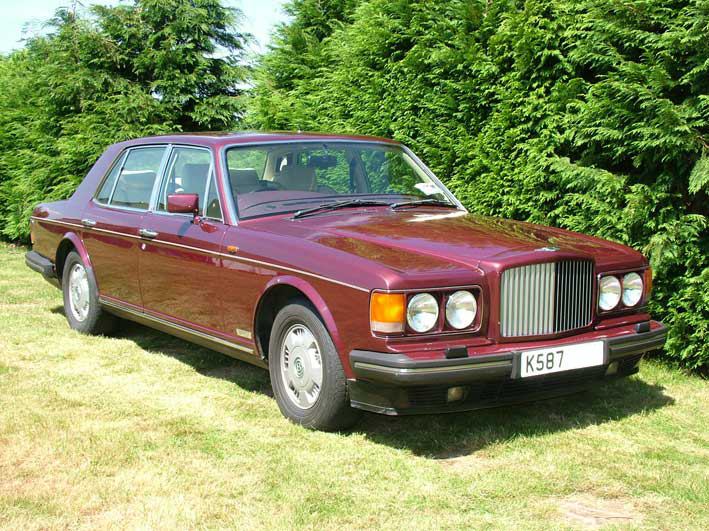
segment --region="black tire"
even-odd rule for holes
[[[281,309],[275,318],[269,342],[269,369],[272,388],[279,408],[283,415],[293,422],[308,428],[325,431],[334,431],[347,429],[355,424],[361,415],[360,411],[351,407],[345,375],[337,352],[328,331],[311,304],[306,299],[296,299]],[[312,406],[306,409],[300,407],[289,397],[281,370],[282,346],[288,332],[295,325],[303,325],[312,333],[319,347],[322,366],[322,384],[317,398]]]
[[[117,318],[103,310],[98,299],[98,289],[92,269],[86,266],[77,251],[70,251],[66,258],[62,274],[62,286],[65,316],[71,328],[81,333],[95,335],[105,335],[111,332],[115,327]],[[79,319],[72,308],[70,290],[70,277],[73,269],[79,266],[85,270],[88,287],[88,306],[84,319]]]

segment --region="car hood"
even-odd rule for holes
[[[323,246],[368,260],[405,274],[418,274],[476,268],[484,271],[502,268],[512,263],[531,263],[548,260],[552,256],[562,258],[576,257],[593,259],[602,268],[627,267],[630,261],[639,267],[645,263],[643,256],[628,247],[574,232],[522,222],[473,215],[463,211],[437,208],[422,208],[394,211],[384,208],[344,210],[296,219],[289,217],[262,221],[259,228],[292,238],[303,238]]]

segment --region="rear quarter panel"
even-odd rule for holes
[[[81,217],[86,206],[93,196],[99,184],[116,156],[122,151],[123,147],[117,144],[109,147],[96,162],[71,197],[65,200],[43,203],[38,205],[34,208],[30,222],[31,226],[32,249],[55,262],[58,248],[62,240],[69,234],[74,233],[81,240],[82,236]]]

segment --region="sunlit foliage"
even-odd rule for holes
[[[30,39],[24,48],[0,60],[0,232],[5,238],[26,240],[28,236],[28,215],[37,202],[68,197],[107,145],[130,138],[167,132],[234,128],[243,112],[242,88],[246,72],[242,60],[245,38],[234,29],[237,12],[222,6],[219,0],[135,0],[115,7],[95,6],[82,15],[73,9],[61,8],[49,22],[47,34]]]
[[[249,120],[258,127],[366,133],[394,137],[413,147],[472,211],[550,224],[615,240],[647,253],[656,275],[652,312],[670,326],[667,356],[685,366],[706,371],[709,360],[709,201],[709,3],[705,0],[530,0],[524,1],[442,0],[367,0],[327,3],[333,15],[325,20],[309,16],[318,0],[291,1],[292,23],[283,26],[259,70]]]

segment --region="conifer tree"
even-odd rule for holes
[[[666,352],[671,359],[696,370],[709,371],[709,72],[709,0],[623,0],[538,0],[489,2],[484,0],[362,0],[336,25],[305,15],[300,2],[290,2],[294,22],[281,28],[274,46],[264,57],[256,79],[256,101],[249,118],[258,126],[375,134],[394,137],[412,146],[473,212],[550,224],[611,239],[633,247],[649,255],[656,277],[652,313],[671,327]],[[314,46],[295,51],[288,36],[293,32],[325,36]],[[278,76],[286,63],[290,73],[286,84]]]
[[[222,6],[219,0],[134,0],[132,4],[120,4],[115,7],[94,6],[85,15],[73,8],[60,8],[48,23],[49,33],[28,40],[25,47],[0,61],[0,231],[5,238],[26,240],[28,236],[28,216],[35,203],[69,196],[108,144],[135,137],[184,130],[231,129],[239,124],[244,108],[242,88],[247,73],[242,63],[246,36],[235,31],[237,12]]]

